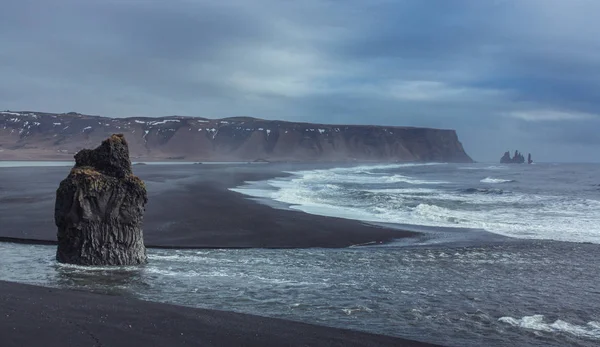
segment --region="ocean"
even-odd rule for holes
[[[518,238],[600,243],[600,164],[537,164],[533,165],[455,164],[432,163],[428,164],[405,164],[355,167],[293,172],[291,177],[276,179],[265,182],[253,182],[234,190],[254,197],[270,199],[308,213],[378,222],[403,224],[408,228],[423,231],[423,226],[434,227],[482,229],[500,235]]]
[[[335,249],[149,250],[149,265],[141,267],[91,268],[57,264],[54,260],[55,246],[0,243],[3,265],[0,269],[0,279],[48,286],[74,288],[197,307],[221,309],[391,335],[454,346],[563,346],[567,345],[594,346],[600,344],[600,295],[598,263],[600,248],[600,164],[546,164],[520,165],[440,164],[419,164],[376,165],[288,172],[290,176],[259,182],[249,182],[235,190],[261,202],[283,209],[298,209],[309,213],[355,219],[420,232],[419,237],[387,244]]]

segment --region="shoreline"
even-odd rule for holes
[[[137,343],[146,346],[232,346],[236,345],[255,346],[435,346],[430,344],[394,337],[273,318],[263,317],[240,313],[187,307],[73,290],[52,288],[0,281],[0,334],[3,346],[64,346],[67,340],[67,345],[84,346],[130,346]]]
[[[389,227],[379,226],[356,220],[313,215],[299,211],[278,209],[256,201],[250,197],[230,190],[243,184],[247,181],[257,181],[289,176],[285,171],[332,167],[328,165],[305,164],[230,165],[141,165],[135,167],[134,172],[147,183],[149,198],[144,219],[144,238],[147,248],[208,248],[340,248],[373,243],[387,243],[399,239],[417,237],[419,233]],[[30,167],[4,168],[0,170],[0,182],[10,182],[11,186],[0,186],[0,217],[4,224],[0,234],[0,241],[39,244],[54,244],[56,240],[56,229],[53,218],[54,206],[54,193],[60,181],[66,177],[71,167]]]

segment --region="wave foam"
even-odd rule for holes
[[[489,183],[493,184],[502,183],[506,183],[515,182],[515,180],[505,179],[489,177],[487,177],[479,181],[482,183]]]
[[[522,318],[518,319],[511,317],[503,317],[499,318],[499,321],[517,327],[531,330],[555,333],[565,333],[580,337],[600,339],[600,323],[592,320],[585,325],[578,325],[569,323],[559,319],[552,323],[548,323],[544,322],[544,315],[533,315],[531,316],[525,316]]]
[[[468,194],[495,194],[499,195],[501,194],[505,194],[505,191],[501,189],[496,189],[476,188],[468,188],[461,191],[462,192]]]
[[[475,182],[464,182],[461,187],[454,183],[446,185],[439,182],[437,173],[432,181],[427,179],[430,175],[426,172],[416,179],[394,169],[390,173],[376,171],[364,166],[359,168],[302,171],[296,172],[292,178],[278,179],[244,186],[234,190],[255,197],[268,198],[307,213],[373,222],[394,223],[431,227],[455,227],[481,229],[509,237],[532,239],[548,239],[562,241],[600,243],[600,201],[576,196],[546,195],[522,192],[516,187],[510,191],[504,189],[477,187],[479,178],[470,178]],[[510,182],[511,180],[489,177],[481,181],[496,182]],[[398,165],[384,167],[395,169]],[[431,169],[435,174],[438,169]]]
[[[424,180],[414,179],[410,177],[405,176],[396,174],[385,179],[386,183],[405,183],[417,185],[438,184],[447,184],[450,182],[444,181]]]
[[[327,170],[318,170],[321,171],[346,172],[361,172],[359,171],[370,172],[380,170],[385,170],[405,168],[411,167],[430,166],[447,165],[447,163],[400,163],[396,164],[372,165],[357,166],[353,167],[340,168],[336,168]]]
[[[491,171],[500,170],[505,170],[509,169],[508,167],[504,166],[497,166],[493,165],[491,166],[486,167],[474,166],[470,166],[460,167],[457,169],[462,170],[493,170]]]
[[[64,263],[57,262],[55,265],[60,268],[68,269],[77,270],[84,272],[103,271],[111,271],[115,272],[128,271],[138,271],[144,267],[142,265],[134,266],[136,265],[124,266],[113,266],[91,265],[78,265],[74,264]]]
[[[346,171],[342,172],[333,170],[320,170],[295,172],[297,178],[293,178],[290,182],[297,183],[323,182],[325,184],[351,183],[360,184],[380,184],[403,183],[416,185],[435,184],[445,184],[450,183],[445,181],[429,180],[416,179],[408,176],[397,174],[388,175],[375,173],[371,171],[365,171],[361,172],[353,171]],[[273,186],[285,185],[288,181],[284,181],[276,179],[268,182]]]

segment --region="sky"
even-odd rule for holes
[[[519,149],[539,161],[600,162],[600,0],[169,0],[0,0],[0,109],[82,113],[115,117],[180,115],[213,118],[240,116],[321,123],[415,126],[455,129],[467,152],[477,161],[497,161],[506,150]]]

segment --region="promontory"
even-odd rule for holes
[[[215,119],[175,116],[156,118],[143,117],[123,118],[112,118],[85,115],[73,112],[60,114],[23,111],[2,111],[0,115],[0,157],[4,160],[68,160],[82,148],[89,148],[114,133],[124,133],[127,137],[132,158],[138,160],[232,161],[254,161],[258,159],[269,161],[339,162],[358,161],[389,162],[471,162],[454,130],[391,126],[359,125],[335,125],[291,122],[242,117]]]

